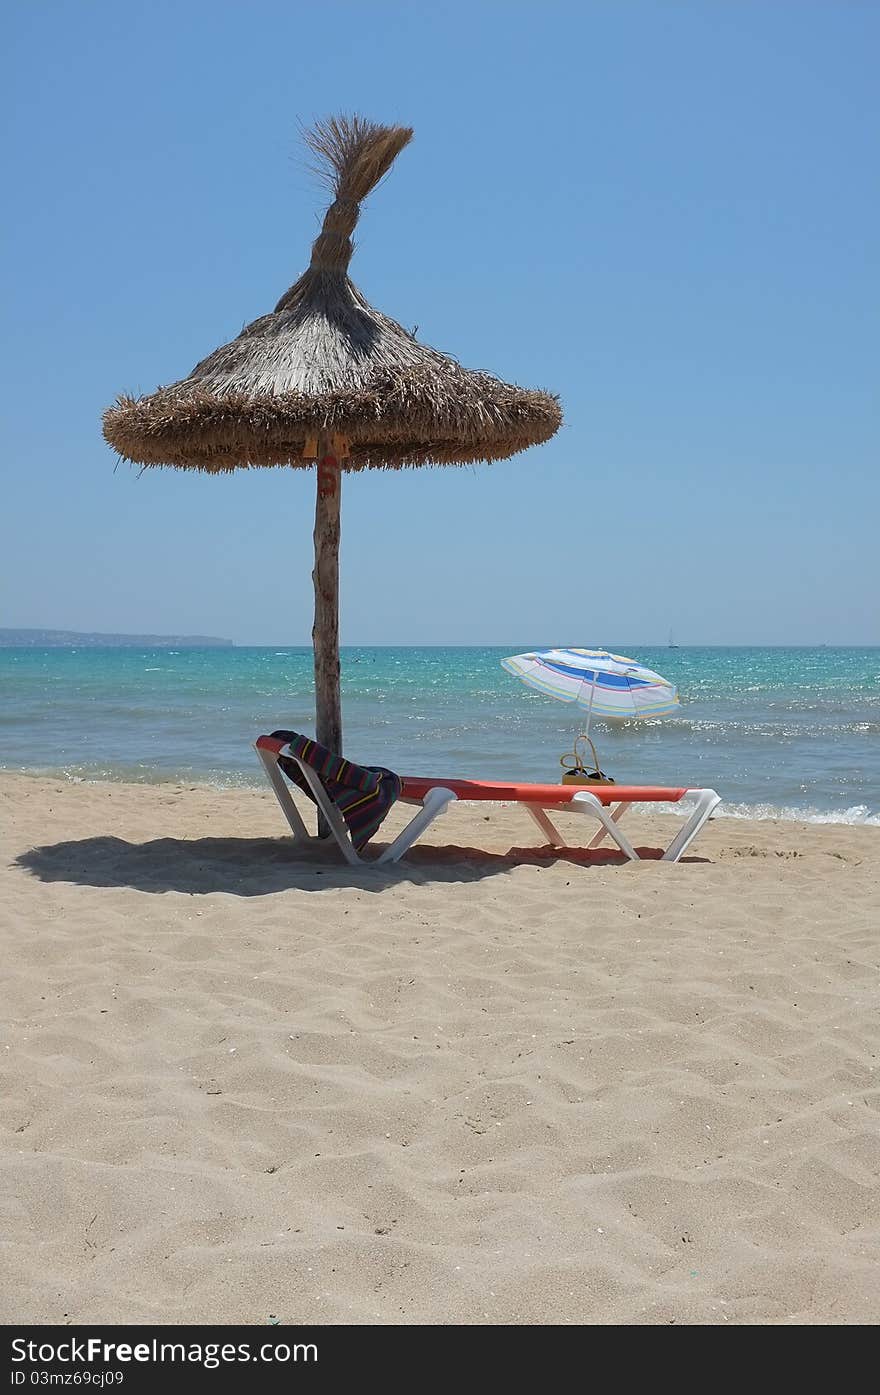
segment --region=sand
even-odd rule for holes
[[[0,931],[3,959],[0,1211],[5,1281],[0,1287],[0,1319],[7,1322],[636,1323],[874,1323],[880,1311],[880,994],[880,829],[714,819],[681,864],[623,864],[617,855],[509,857],[511,848],[533,848],[537,834],[521,811],[455,807],[399,868],[363,871],[293,855],[269,792],[89,784],[6,774],[0,780]],[[658,844],[658,819],[632,823],[637,846]]]

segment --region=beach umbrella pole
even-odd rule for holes
[[[594,673],[590,691],[590,699],[587,713],[584,736],[589,737],[590,726],[596,687],[596,679],[597,675]]]
[[[341,479],[339,451],[327,433],[320,433],[317,443],[317,487],[314,538],[314,567],[313,574],[315,609],[312,635],[314,655],[316,706],[316,740],[338,754],[342,753],[342,734],[339,641],[339,562]]]

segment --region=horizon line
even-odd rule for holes
[[[136,645],[138,641],[161,640],[176,643],[179,647],[200,648],[267,648],[312,651],[312,643],[308,640],[266,641],[242,640],[213,635],[163,633],[155,631],[141,633],[124,631],[68,630],[52,627],[0,627],[0,634],[28,634],[41,633],[71,636],[70,647],[75,646],[79,638],[131,639]],[[691,641],[672,644],[665,640],[625,642],[611,647],[620,651],[640,648],[677,650],[701,648],[790,648],[794,649],[849,648],[871,649],[880,647],[880,640],[812,641],[761,641],[740,639],[724,641]],[[380,641],[345,640],[340,642],[340,649],[428,648],[509,649],[511,653],[554,648],[588,647],[541,643],[523,646],[521,641],[486,640],[482,641],[388,639]],[[0,647],[47,648],[66,648],[68,644],[57,642],[46,645],[32,644],[20,645],[0,643]],[[199,639],[212,642],[198,643]]]

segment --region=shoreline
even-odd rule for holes
[[[150,790],[197,791],[223,793],[266,792],[265,778],[257,769],[252,776],[236,779],[232,772],[227,772],[219,779],[170,774],[165,778],[153,780],[133,780],[105,774],[82,775],[49,768],[17,768],[0,766],[0,782],[21,778],[55,784],[61,782],[73,788],[80,786],[108,786],[133,790]],[[880,812],[875,812],[866,805],[853,805],[843,810],[799,809],[795,806],[751,805],[725,801],[722,796],[722,802],[713,816],[713,820],[742,822],[794,824],[806,827],[825,827],[880,828]]]
[[[878,1146],[877,924],[880,920],[880,832],[872,827],[713,820],[679,865],[542,851],[522,810],[452,809],[395,868],[348,868],[330,853],[296,857],[270,791],[64,782],[1,774],[0,947],[6,971],[0,1061],[0,1173],[9,1274],[0,1313],[6,1322],[308,1323],[856,1324],[876,1321]],[[629,831],[638,847],[666,840],[665,818],[633,816]]]

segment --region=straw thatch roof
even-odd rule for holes
[[[202,360],[188,377],[142,398],[121,397],[104,415],[104,438],[125,458],[144,465],[170,465],[218,472],[246,466],[310,465],[304,454],[318,430],[329,430],[348,438],[350,454],[343,466],[349,469],[461,463],[504,458],[553,436],[562,421],[556,396],[509,385],[488,373],[466,371],[456,360],[424,344],[368,303],[347,275],[360,203],[386,173],[413,133],[409,128],[379,126],[354,116],[321,122],[307,137],[336,193],[304,275],[289,289],[272,312],[250,323],[237,338]]]

